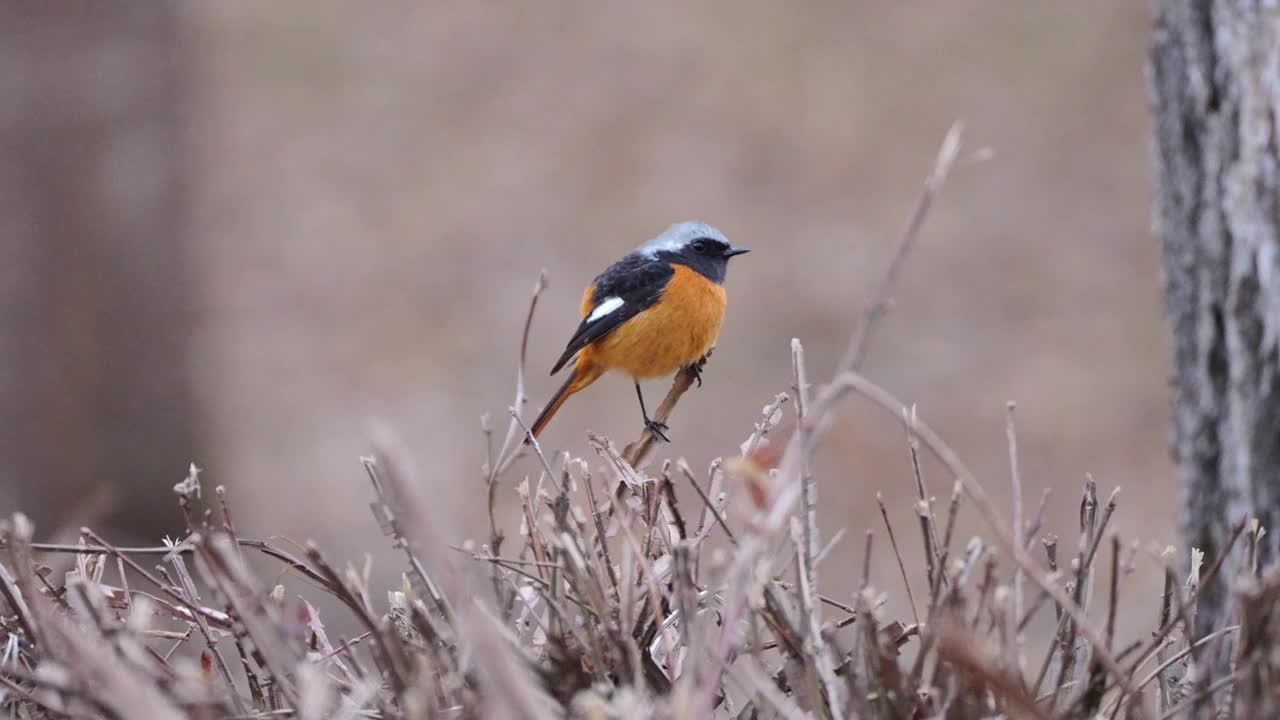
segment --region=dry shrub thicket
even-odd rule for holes
[[[207,498],[196,469],[174,491],[191,533],[157,548],[120,548],[86,527],[75,546],[38,544],[30,522],[16,514],[0,526],[0,708],[20,718],[404,718],[459,717],[703,718],[1280,717],[1276,614],[1280,569],[1257,567],[1255,551],[1264,530],[1242,518],[1233,537],[1255,561],[1236,583],[1234,625],[1220,628],[1196,627],[1197,589],[1222,563],[1191,551],[1190,574],[1180,572],[1177,554],[1142,551],[1109,531],[1118,493],[1102,501],[1092,480],[1085,483],[1078,538],[1040,536],[1041,510],[1023,518],[1013,407],[1009,407],[1008,448],[1015,501],[1011,520],[992,504],[983,486],[918,414],[857,372],[873,325],[885,308],[899,269],[958,150],[958,131],[949,134],[915,212],[832,380],[809,388],[802,346],[793,340],[794,376],[750,430],[738,456],[699,472],[680,461],[647,466],[648,435],[621,451],[606,437],[589,437],[599,462],[527,451],[518,412],[497,452],[488,426],[489,541],[479,547],[454,547],[439,532],[427,482],[389,432],[376,432],[375,453],[363,462],[373,493],[372,514],[407,563],[400,587],[370,588],[366,573],[336,567],[317,546],[295,547],[241,537],[223,487]],[[856,393],[887,409],[906,431],[904,476],[915,477],[917,526],[866,531],[861,587],[849,598],[831,598],[818,587],[823,557],[838,536],[822,543],[815,520],[818,484],[808,464],[838,402]],[[1159,563],[1165,571],[1164,593],[1152,599],[1150,634],[1122,648],[1115,640],[1120,579],[1138,563]],[[278,582],[335,598],[361,629],[351,637],[330,637],[313,604]],[[892,563],[901,574],[910,616],[885,617],[885,593],[866,582],[872,563]],[[936,503],[919,468],[924,451],[939,458],[954,482]],[[496,494],[515,490],[521,501],[520,530],[500,528],[493,511]],[[912,588],[898,547],[923,542],[927,584]],[[974,511],[985,522],[986,538],[955,538],[956,517]],[[1026,627],[1038,617],[1051,618],[1057,630],[1044,647],[1027,641]],[[656,415],[664,420],[695,378],[682,372]],[[248,553],[283,562],[280,573],[259,578],[249,570]],[[73,567],[59,578],[40,561],[53,552],[74,553]],[[532,458],[533,475],[520,479],[510,471],[517,457]],[[523,401],[523,370],[517,374],[516,407]]]

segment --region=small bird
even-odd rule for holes
[[[552,369],[552,376],[577,356],[570,374],[533,423],[530,434],[537,437],[568,397],[588,387],[608,370],[618,370],[632,376],[645,426],[657,438],[668,442],[667,425],[653,420],[648,416],[639,380],[663,376],[685,367],[693,367],[700,386],[702,361],[716,343],[726,307],[724,284],[728,260],[749,250],[732,246],[718,229],[701,222],[683,222],[672,225],[655,238],[644,243],[596,277],[584,294],[581,309],[582,321]]]

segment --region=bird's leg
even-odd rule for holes
[[[663,431],[669,429],[666,423],[661,422],[650,419],[645,408],[642,391],[638,381],[634,382],[642,413],[645,427],[650,431],[655,438],[666,442],[670,442],[669,438],[665,435]]]
[[[688,366],[689,371],[693,375],[698,387],[701,387],[703,383],[703,369],[708,361],[708,356],[704,355],[696,361]]]

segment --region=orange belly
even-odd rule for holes
[[[624,372],[638,379],[651,378],[669,374],[700,359],[716,344],[726,305],[726,294],[722,287],[684,265],[673,265],[675,272],[657,303],[628,320],[613,332],[583,349],[584,359],[603,367]]]

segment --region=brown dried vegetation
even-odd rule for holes
[[[918,414],[858,372],[874,324],[886,308],[899,270],[959,148],[958,130],[949,135],[908,228],[831,381],[809,389],[803,347],[795,340],[790,392],[774,396],[746,437],[739,455],[698,472],[682,461],[645,464],[653,440],[647,434],[621,451],[607,437],[591,436],[598,463],[530,448],[538,469],[521,480],[511,470],[524,451],[522,368],[508,432],[484,467],[491,511],[487,544],[457,548],[439,534],[425,480],[391,432],[378,430],[364,468],[371,485],[375,520],[406,560],[402,586],[377,594],[360,571],[336,568],[319,548],[241,537],[222,487],[208,499],[196,468],[174,488],[190,533],[179,541],[152,548],[118,548],[86,527],[77,545],[41,545],[20,513],[0,524],[0,699],[15,717],[210,718],[643,717],[730,718],[1266,717],[1278,714],[1280,569],[1251,566],[1235,583],[1235,625],[1209,630],[1195,626],[1199,588],[1220,570],[1220,559],[1193,554],[1189,576],[1181,577],[1172,551],[1146,553],[1108,531],[1120,493],[1102,502],[1092,478],[1085,481],[1075,546],[1039,534],[1043,509],[1023,520],[1014,407],[1009,408],[1008,449],[1015,502],[1012,523],[1004,518],[976,477]],[[884,541],[866,531],[862,585],[851,599],[832,598],[819,589],[821,562],[840,534],[823,543],[815,519],[818,485],[809,462],[839,402],[854,393],[882,407],[904,428],[904,457],[916,487],[918,530],[895,529],[883,509]],[[1165,571],[1164,595],[1153,602],[1150,639],[1117,648],[1115,611],[1125,575],[1139,562],[1160,563]],[[330,638],[312,601],[287,597],[284,582],[333,598],[362,628],[355,636]],[[885,617],[882,592],[867,582],[873,563],[895,563],[901,573],[911,617]],[[944,507],[931,495],[919,465],[924,451],[936,455],[954,480]],[[519,532],[500,527],[492,510],[496,495],[514,489],[523,502]],[[927,586],[912,588],[899,546],[923,542]],[[1039,616],[1052,617],[1058,629],[1043,648],[1027,642],[1026,627]],[[960,512],[977,512],[987,532],[962,543],[953,531]],[[1233,536],[1254,557],[1263,529],[1243,518]],[[666,418],[694,378],[681,372],[656,417]],[[72,569],[57,577],[40,560],[58,552],[74,555]],[[284,564],[274,578],[250,571],[252,553]],[[685,486],[700,501],[681,505],[676,489]]]

